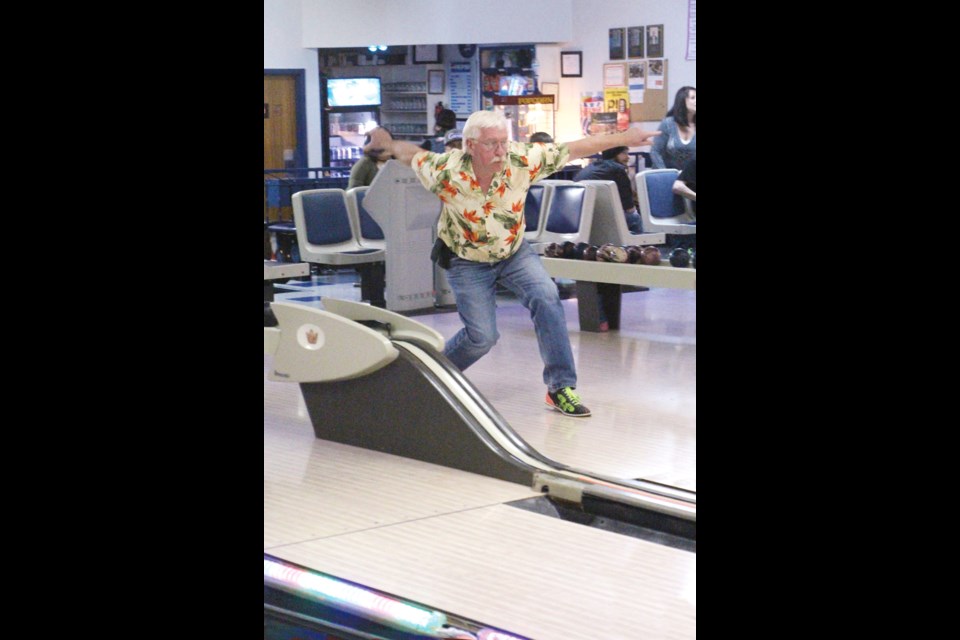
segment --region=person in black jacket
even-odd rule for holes
[[[632,181],[627,170],[629,162],[628,147],[619,146],[604,150],[601,155],[603,159],[592,163],[574,175],[573,181],[590,180],[613,180],[617,185],[628,228],[631,233],[642,233],[641,217],[637,211],[633,193]]]

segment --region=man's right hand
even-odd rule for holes
[[[380,127],[369,133],[370,138],[370,142],[363,147],[363,152],[368,155],[379,149],[383,155],[378,156],[382,158],[394,158],[404,164],[409,166],[412,159],[415,155],[423,150],[419,146],[407,141],[393,139],[389,132]]]
[[[363,147],[364,154],[372,158],[378,158],[386,152],[388,155],[392,155],[393,139],[389,132],[381,127],[379,127],[370,132],[370,142]]]
[[[646,146],[654,144],[651,138],[661,135],[661,131],[649,131],[634,127],[630,127],[625,132],[627,136],[626,146],[634,147],[637,146]]]

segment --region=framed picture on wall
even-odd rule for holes
[[[622,28],[609,29],[609,57],[611,60],[624,59],[625,55],[624,40],[624,29]]]
[[[646,27],[646,56],[649,58],[659,58],[663,57],[664,26],[662,25],[651,25]]]
[[[575,52],[561,52],[561,77],[582,77],[582,51]]]
[[[625,63],[608,63],[603,65],[603,84],[604,88],[613,87],[622,87],[627,86],[626,69]]]
[[[413,45],[413,62],[417,64],[433,63],[437,63],[441,62],[439,45]]]
[[[444,75],[444,69],[428,70],[428,94],[444,94],[444,84],[445,80]]]
[[[644,26],[632,27],[627,29],[627,54],[629,58],[644,58]]]
[[[551,95],[554,97],[553,110],[558,112],[559,108],[559,83],[547,82],[540,83],[541,94],[546,95]]]

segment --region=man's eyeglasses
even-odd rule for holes
[[[506,149],[510,141],[486,141],[476,140],[474,141],[483,146],[489,150],[494,150],[498,145]]]

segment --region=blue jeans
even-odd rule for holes
[[[632,212],[630,213],[625,213],[627,225],[630,232],[638,234],[642,232],[642,220],[640,214],[636,212]]]
[[[447,279],[455,295],[459,314],[465,326],[446,343],[444,355],[461,370],[465,370],[489,351],[496,343],[499,337],[496,325],[496,286],[498,281],[515,294],[530,314],[533,321],[541,358],[544,364],[543,379],[550,392],[569,386],[575,388],[577,380],[574,360],[564,312],[556,285],[544,268],[539,257],[525,240],[520,247],[510,258],[494,263],[477,262],[454,257],[447,272]]]

